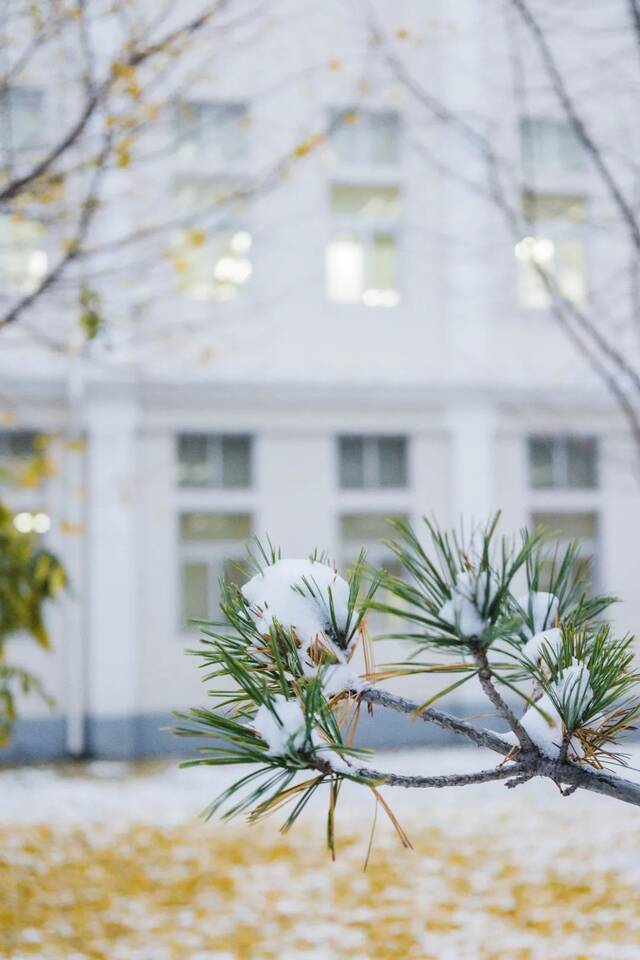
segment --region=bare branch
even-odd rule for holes
[[[407,715],[412,715],[415,719],[434,724],[441,728],[465,737],[479,747],[485,747],[505,756],[512,752],[513,746],[505,741],[500,735],[491,731],[476,727],[464,720],[457,718],[435,708],[428,708],[420,712],[419,704],[383,690],[369,687],[359,693],[360,699],[368,703],[388,708]]]
[[[81,214],[78,222],[75,236],[58,262],[43,278],[36,289],[19,300],[8,312],[4,317],[0,317],[0,329],[14,323],[24,311],[32,305],[41,295],[58,282],[72,262],[80,257],[83,242],[97,208],[97,200],[100,183],[104,174],[107,161],[111,151],[112,135],[108,134],[105,138],[104,144],[95,162],[95,171],[81,209]]]
[[[524,728],[511,709],[499,694],[492,681],[492,674],[485,651],[479,651],[476,656],[476,661],[479,667],[478,676],[480,683],[485,694],[496,709],[498,713],[508,724],[510,728],[517,738],[522,750],[526,752],[537,753],[537,748]]]
[[[567,117],[579,139],[591,157],[594,165],[600,174],[618,208],[627,227],[635,248],[640,252],[640,227],[633,210],[600,150],[589,132],[567,87],[542,29],[525,0],[509,0],[534,40],[547,71],[554,91],[565,112]]]
[[[50,151],[41,158],[27,173],[13,179],[0,190],[0,203],[6,203],[21,193],[29,184],[43,175],[75,144],[84,132],[89,122],[116,82],[117,74],[111,71],[107,77],[94,88],[94,92],[86,99],[84,107],[76,121],[67,132]],[[174,43],[188,39],[200,30],[218,13],[226,6],[228,0],[220,0],[217,4],[208,11],[168,33],[159,40],[133,51],[122,60],[125,65],[131,67],[137,67],[155,55],[164,51]]]

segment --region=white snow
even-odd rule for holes
[[[349,665],[345,664],[337,664],[325,667],[322,673],[322,686],[324,693],[327,698],[345,690],[349,690],[358,691],[363,689],[367,684],[359,678]]]
[[[274,710],[269,709],[265,704],[261,705],[253,719],[252,726],[259,735],[268,745],[267,753],[271,756],[284,756],[291,747],[295,750],[303,748],[306,738],[306,724],[304,714],[298,702],[294,700],[287,700],[282,694],[277,694],[273,699]]]
[[[545,693],[536,703],[537,708],[530,706],[521,719],[522,725],[534,742],[545,755],[551,758],[557,758],[562,744],[562,719],[550,695]],[[585,664],[574,658],[572,665],[564,670],[554,684],[554,692],[565,712],[578,718],[594,697],[591,689],[589,671]],[[576,754],[580,754],[581,748],[576,738],[572,738],[571,745]],[[539,711],[543,711],[551,720],[551,726]]]
[[[532,591],[517,600],[518,605],[527,616],[531,613],[533,624],[533,631],[526,624],[523,631],[530,636],[543,631],[548,628],[555,626],[557,620],[559,605],[558,598],[553,594],[542,591]]]
[[[590,683],[590,674],[586,665],[574,657],[571,665],[562,672],[556,684],[558,695],[563,705],[575,715],[582,713],[591,702],[593,698],[593,694]]]
[[[242,588],[242,593],[250,605],[251,616],[259,630],[266,632],[275,621],[285,628],[293,629],[301,643],[301,663],[306,672],[316,673],[316,667],[306,655],[312,643],[319,637],[334,652],[338,661],[346,662],[346,653],[331,640],[333,631],[330,609],[330,595],[338,629],[343,632],[347,625],[349,585],[330,565],[306,559],[283,559],[269,566],[246,583]],[[315,595],[311,596],[305,580]]]
[[[464,636],[476,636],[481,635],[486,627],[486,623],[481,614],[483,606],[488,606],[495,596],[496,586],[491,577],[490,571],[473,572],[465,571],[458,574],[455,584],[452,589],[452,597],[440,608],[439,617],[456,628]]]
[[[555,627],[535,633],[527,642],[520,651],[531,661],[535,663],[540,660],[543,647],[548,647],[554,654],[558,654],[562,645],[562,631]]]

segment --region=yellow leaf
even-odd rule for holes
[[[397,39],[401,40],[405,40],[409,38],[409,31],[404,28],[399,28],[396,32]]]
[[[336,59],[329,61],[328,66],[330,70],[335,71],[339,71],[341,68],[341,61]]]
[[[206,239],[206,234],[204,230],[200,229],[193,229],[187,232],[187,242],[193,246],[198,247],[202,247]]]
[[[123,61],[114,61],[112,65],[112,74],[118,79],[123,79],[131,82],[135,76],[135,68],[130,64]]]
[[[15,410],[7,409],[1,412],[0,419],[4,425],[9,426],[14,425],[16,418]]]
[[[66,535],[80,535],[84,530],[83,524],[70,521],[63,519],[60,523],[61,532]]]
[[[324,133],[316,133],[318,134],[313,134],[304,141],[298,144],[294,149],[294,155],[299,158],[301,158],[307,155],[311,152],[324,141],[325,137]]]

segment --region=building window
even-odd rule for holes
[[[252,448],[251,437],[240,435],[222,435],[190,433],[178,435],[178,482],[181,487],[199,487],[233,489],[246,489],[252,485]]]
[[[401,488],[407,486],[407,442],[405,437],[397,436],[343,436],[338,439],[339,453],[339,474],[340,486],[344,489],[387,488]]]
[[[543,532],[549,536],[547,545],[548,555],[542,566],[540,589],[548,589],[553,568],[557,570],[563,551],[575,540],[580,540],[580,548],[573,565],[572,574],[574,581],[585,581],[593,585],[597,580],[598,518],[596,512],[533,512],[531,516],[531,526],[534,532]]]
[[[196,160],[209,169],[216,168],[228,169],[234,167],[245,157],[247,150],[248,114],[246,105],[239,103],[219,103],[204,101],[182,101],[175,105],[175,123],[179,146],[179,157],[185,160]]]
[[[545,117],[523,117],[520,121],[520,141],[522,161],[526,171],[532,169],[534,173],[556,175],[563,173],[575,173],[584,172],[586,165],[586,157],[584,148],[572,125],[566,121]]]
[[[529,309],[547,309],[553,301],[553,285],[557,287],[558,293],[568,301],[580,306],[586,301],[586,263],[584,243],[582,234],[586,213],[585,198],[577,195],[543,194],[527,191],[523,196],[523,215],[532,230],[515,245],[515,254],[518,267],[518,284],[520,304]],[[545,278],[549,279],[552,289],[548,288]]]
[[[24,87],[13,87],[0,94],[0,125],[2,129],[2,146],[9,154],[27,151],[36,147],[42,143],[44,95],[42,90]]]
[[[528,438],[529,483],[533,489],[595,489],[598,485],[598,442],[595,437],[561,436],[550,436],[539,435]]]
[[[400,118],[396,111],[343,109],[332,111],[330,121],[335,128],[331,135],[331,146],[336,160],[343,165],[359,165],[388,166],[398,164],[400,155]]]
[[[331,188],[331,209],[334,226],[334,234],[326,249],[326,289],[329,300],[341,303],[360,303],[370,306],[392,307],[399,303],[397,240],[398,221],[400,209],[400,197],[398,188],[394,186],[351,184],[334,184]]]
[[[0,219],[0,281],[9,288],[22,293],[30,293],[36,290],[47,273],[48,258],[44,245],[44,228],[40,223],[30,220],[22,220],[3,215]]]
[[[183,626],[191,619],[219,619],[220,589],[219,580],[223,578],[241,584],[246,578],[239,568],[242,564],[245,543],[251,535],[251,515],[239,513],[185,512],[180,515],[181,613]]]
[[[246,226],[240,204],[232,198],[237,185],[228,181],[181,178],[176,185],[176,203],[193,222],[175,231],[173,238],[173,260],[179,279],[178,284],[183,293],[192,299],[202,301],[228,301],[236,299],[245,288],[252,274],[252,262],[251,257],[252,237]],[[213,213],[216,207],[224,205],[225,221],[234,220],[234,227],[225,226],[225,230],[199,226],[202,216]]]
[[[361,549],[365,548],[367,564],[384,570],[393,576],[404,577],[406,573],[395,555],[382,541],[393,537],[395,532],[390,519],[407,519],[406,514],[397,513],[391,517],[386,513],[344,513],[340,518],[341,566],[347,571],[357,562]],[[398,629],[398,621],[390,615],[371,610],[367,616],[368,627],[371,633],[378,636],[389,633],[394,629]],[[392,604],[398,608],[400,602],[385,590],[380,589],[375,597],[378,602]],[[410,631],[410,627],[403,625],[403,631]],[[392,656],[397,658],[397,651]]]

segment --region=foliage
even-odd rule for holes
[[[17,690],[27,693],[34,692],[48,703],[50,702],[39,679],[29,672],[6,662],[4,648],[9,637],[21,634],[29,635],[42,647],[49,648],[49,638],[44,621],[44,610],[46,603],[56,597],[66,584],[66,574],[63,566],[54,554],[40,545],[36,534],[18,532],[13,523],[13,513],[0,503],[0,744],[8,741],[16,715],[15,696]]]
[[[335,804],[344,778],[368,785],[384,804],[376,788],[382,781],[409,786],[440,786],[469,783],[468,778],[414,778],[383,774],[362,764],[362,752],[352,746],[359,709],[363,701],[421,715],[504,754],[510,750],[497,735],[441,713],[430,714],[431,704],[474,677],[517,738],[515,770],[527,779],[538,772],[546,749],[529,736],[499,692],[501,687],[524,700],[528,709],[546,718],[545,707],[558,713],[563,747],[557,749],[558,783],[575,778],[566,761],[584,768],[625,762],[617,747],[621,734],[631,729],[640,712],[638,675],[633,668],[632,637],[616,638],[603,617],[615,598],[591,595],[578,561],[579,543],[552,552],[544,535],[523,530],[516,539],[497,536],[498,514],[485,527],[468,533],[442,530],[426,517],[424,542],[405,520],[392,520],[397,537],[385,542],[402,566],[402,577],[366,567],[363,552],[349,578],[347,612],[337,616],[333,599],[307,578],[289,587],[322,612],[323,632],[308,649],[316,652],[311,662],[300,654],[303,645],[294,624],[273,621],[268,629],[237,586],[222,582],[222,623],[201,622],[202,644],[193,652],[201,661],[204,683],[217,685],[208,691],[215,707],[190,711],[177,733],[213,739],[192,764],[249,764],[253,768],[208,807],[208,816],[224,807],[224,817],[248,811],[252,821],[290,801],[294,805],[284,830],[296,820],[315,791],[323,784],[329,786],[328,843],[333,850]],[[416,655],[435,651],[439,662],[408,661],[376,669],[366,647],[368,611],[380,611],[395,618],[399,629],[384,635],[410,641]],[[379,695],[372,685],[387,677],[443,672],[463,675],[416,708],[390,694]],[[297,704],[304,719],[304,732],[289,736],[286,749],[274,750],[256,718],[267,709],[279,724],[279,703]],[[335,693],[328,686],[330,671],[344,666],[352,653],[354,636],[365,641],[365,672],[360,678],[349,675]],[[281,552],[269,541],[250,557],[250,567],[258,573],[281,561]],[[477,775],[485,780],[505,778],[504,765]],[[310,559],[327,564],[327,557],[316,551]],[[305,771],[313,771],[310,780],[296,778]],[[402,839],[406,839],[385,803]]]

